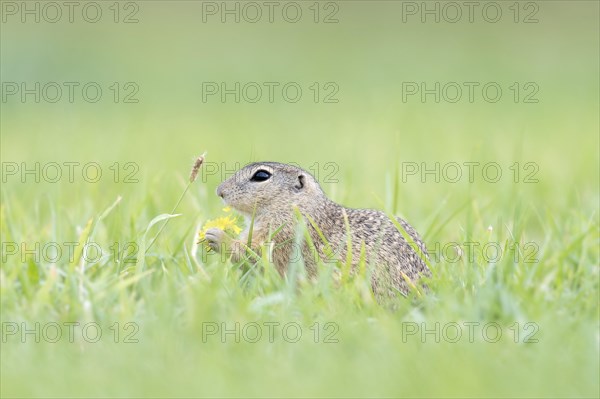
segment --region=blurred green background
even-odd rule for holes
[[[538,2],[537,23],[514,23],[513,4],[500,3],[503,15],[498,23],[487,23],[483,17],[483,5],[474,9],[474,23],[468,23],[467,9],[458,23],[433,23],[433,16],[427,16],[427,23],[420,23],[420,15],[403,15],[404,2],[336,2],[338,23],[314,23],[314,3],[300,2],[303,16],[299,23],[287,23],[275,7],[274,22],[269,24],[264,6],[263,22],[220,22],[220,14],[205,16],[207,23],[202,23],[204,2],[149,2],[135,3],[139,9],[120,7],[121,19],[131,12],[140,22],[115,24],[113,6],[102,3],[103,16],[99,23],[86,23],[75,10],[74,22],[43,23],[20,23],[18,15],[8,15],[2,29],[2,82],[80,82],[97,82],[103,89],[102,100],[92,105],[81,99],[81,90],[75,90],[75,103],[68,103],[66,92],[57,104],[20,102],[17,94],[2,102],[3,160],[63,160],[133,161],[139,163],[145,182],[157,175],[179,173],[197,153],[208,149],[212,162],[246,162],[259,159],[276,159],[304,164],[336,162],[342,172],[369,183],[373,192],[382,192],[383,178],[399,161],[430,162],[496,161],[505,166],[517,161],[538,163],[540,184],[561,199],[566,188],[556,181],[574,182],[573,176],[588,176],[587,184],[575,184],[569,192],[592,189],[597,165],[598,46],[596,2]],[[202,103],[202,82],[246,83],[251,82],[298,82],[304,93],[299,103],[286,103],[278,90],[273,103],[268,103],[266,92],[258,103],[234,102],[231,94],[223,104],[217,95]],[[424,104],[416,94],[403,103],[402,82],[426,82],[428,87],[449,82],[497,82],[504,90],[497,104],[483,101],[480,88],[475,90],[475,103],[468,103],[466,92],[458,103],[434,102],[431,95]],[[134,81],[139,88],[137,104],[114,103],[109,85]],[[447,193],[442,184],[424,185],[419,181],[402,189],[407,201]],[[333,81],[339,88],[336,104],[315,103],[309,86]],[[515,103],[510,87],[514,82],[538,84],[537,104]],[[490,185],[484,194],[501,194],[500,185]],[[520,20],[535,10],[520,5]],[[335,9],[319,5],[321,18]],[[371,195],[365,196],[366,205],[375,205]]]
[[[153,216],[170,211],[185,187],[193,159],[206,150],[210,167],[192,187],[146,260],[146,268],[157,271],[149,278],[122,288],[123,268],[110,258],[99,268],[80,274],[66,262],[22,262],[19,256],[2,257],[2,321],[96,320],[103,325],[129,321],[138,322],[144,343],[136,345],[59,345],[2,342],[2,396],[340,396],[598,396],[598,337],[599,3],[594,1],[476,2],[471,23],[464,3],[382,1],[276,2],[271,23],[264,2],[139,1],[131,2],[98,1],[86,16],[103,11],[98,23],[87,22],[82,11],[88,3],[78,1],[70,23],[67,6],[61,5],[62,18],[53,24],[54,9],[45,2],[2,2],[1,69],[2,242],[76,242],[90,217],[97,221],[94,239],[106,248],[113,243],[138,242]],[[196,228],[222,211],[213,190],[237,165],[259,160],[295,162],[316,173],[329,197],[350,207],[373,207],[405,216],[423,235],[428,247],[453,242],[515,239],[537,244],[539,263],[501,268],[485,263],[440,266],[431,289],[436,293],[414,305],[407,301],[394,313],[344,298],[344,293],[319,294],[316,289],[298,297],[283,288],[288,281],[243,290],[231,269],[212,258],[205,266],[212,283],[206,283],[187,267]],[[203,344],[199,334],[202,321],[269,320],[335,321],[343,341],[336,345],[247,344]],[[536,345],[469,343],[458,345],[400,341],[401,322],[465,321],[538,322],[543,337]],[[470,162],[499,163],[503,174],[497,183],[486,182],[478,168],[472,183],[465,176],[457,183],[416,175],[401,177],[407,161],[427,165]],[[64,177],[56,183],[8,174],[8,166],[37,163],[98,162],[104,175],[97,183],[86,182],[76,170],[73,184]],[[257,82],[264,90],[258,103],[215,95],[203,100],[203,87],[212,84]],[[464,90],[456,103],[418,94],[404,98],[407,81],[428,86],[457,82]],[[9,90],[34,87],[56,81],[63,88],[62,99],[53,103]],[[99,102],[85,102],[80,88],[93,81],[103,89]],[[302,87],[302,95],[296,103],[285,101],[280,88],[291,81]],[[491,81],[503,88],[498,102],[485,101],[480,88]],[[280,293],[287,298],[255,311],[255,299]],[[127,163],[135,163],[137,183],[123,182]],[[525,163],[535,164],[537,182],[525,183]],[[120,195],[121,201],[104,222],[97,219]],[[70,103],[64,82],[78,82]],[[470,103],[464,82],[478,82]],[[264,82],[277,82],[271,103]],[[239,24],[233,14],[221,15],[224,8],[241,10]],[[257,23],[251,23],[256,3],[264,15]],[[287,22],[296,8],[303,13],[298,23]],[[453,24],[454,9],[457,3],[463,16]],[[40,11],[39,22],[22,7]],[[124,102],[134,87],[136,103]],[[336,103],[324,102],[334,87]],[[524,102],[534,87],[536,103]],[[519,180],[514,182],[514,162],[519,162]],[[498,22],[489,22],[497,9],[502,10]],[[439,10],[439,23],[434,14],[422,14],[424,10]],[[515,102],[513,83],[521,90]],[[114,182],[114,163],[121,176]],[[323,177],[335,170],[332,182]],[[315,81],[320,93],[315,103]]]

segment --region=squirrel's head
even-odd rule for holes
[[[293,207],[297,206],[301,209],[320,202],[318,197],[326,197],[316,180],[311,174],[296,166],[272,162],[256,162],[248,165],[241,169],[228,179],[221,183],[217,189],[217,195],[221,197],[225,203],[238,211],[247,215],[252,215],[255,211],[257,216],[266,213],[291,211]]]

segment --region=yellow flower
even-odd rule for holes
[[[206,221],[206,222],[199,233],[199,239],[198,243],[204,242],[206,236],[206,231],[212,228],[217,228],[223,230],[227,234],[231,236],[238,236],[242,229],[236,224],[237,218],[233,216],[229,215],[214,219]],[[208,251],[210,248],[205,241],[205,246]]]

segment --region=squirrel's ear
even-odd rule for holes
[[[302,173],[298,176],[298,180],[294,187],[297,191],[299,191],[304,188],[305,184],[305,177]]]

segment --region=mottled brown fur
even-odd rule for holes
[[[327,240],[335,254],[334,259],[345,261],[347,252],[347,236],[346,217],[351,235],[353,270],[359,264],[362,245],[365,250],[365,259],[373,268],[371,284],[376,295],[392,294],[398,290],[405,295],[409,289],[404,276],[416,283],[420,276],[431,275],[425,263],[389,218],[383,212],[369,209],[353,209],[344,207],[328,199],[316,180],[307,172],[295,166],[273,162],[260,162],[247,165],[218,187],[217,193],[229,205],[245,216],[249,221],[254,213],[254,222],[251,248],[259,252],[262,244],[268,241],[272,242],[272,259],[280,274],[284,275],[293,255],[301,252],[308,276],[316,275],[316,263],[311,249],[306,242],[301,244],[301,251],[294,251],[297,224],[296,209],[305,217],[307,228],[318,254],[321,259],[327,258],[326,245],[307,217],[313,220]],[[230,250],[234,261],[239,261],[246,255],[245,246],[249,233],[248,228],[236,239],[232,239],[219,229],[209,229],[206,234],[209,245],[217,251],[221,251],[223,243]],[[422,252],[423,256],[427,256],[425,245],[415,230],[404,219],[396,219]],[[251,181],[251,177],[259,170],[265,170],[272,174],[269,179],[261,182]],[[270,240],[270,234],[278,229],[278,233]]]

